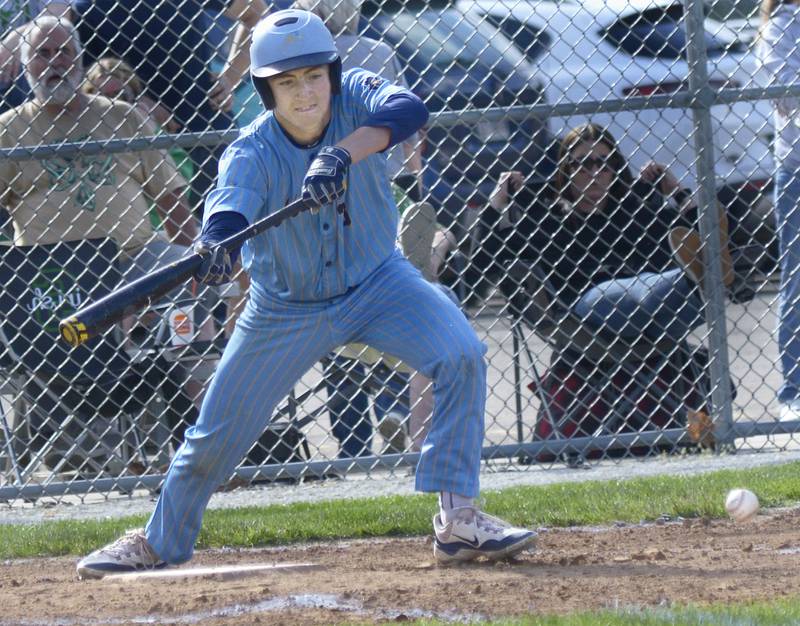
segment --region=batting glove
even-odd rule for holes
[[[302,189],[302,197],[310,200],[320,206],[330,204],[344,195],[346,190],[348,172],[352,161],[351,156],[346,149],[335,146],[329,146],[321,149],[316,157],[311,163],[304,179]]]
[[[203,256],[202,263],[195,272],[194,276],[199,282],[211,285],[219,285],[233,281],[233,262],[229,253],[225,248],[212,241],[205,241],[201,239],[194,244],[193,248],[194,252]]]

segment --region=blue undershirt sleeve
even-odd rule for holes
[[[427,122],[429,115],[427,108],[420,98],[410,92],[392,94],[388,97],[378,110],[371,114],[364,124],[366,126],[387,128],[390,132],[390,142],[387,149],[408,139]]]
[[[233,211],[220,211],[209,216],[204,225],[199,239],[205,242],[214,243],[218,243],[239,232],[249,225],[247,219],[240,213]],[[228,251],[232,262],[235,263],[239,255],[241,246]]]

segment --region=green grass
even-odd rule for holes
[[[484,493],[485,509],[518,524],[549,527],[608,524],[617,521],[637,522],[666,516],[699,517],[724,517],[724,499],[729,488],[746,487],[757,493],[764,507],[788,506],[800,502],[800,462],[781,465],[743,470],[729,470],[690,476],[666,476],[614,481],[594,481],[543,486],[526,486]],[[432,514],[437,506],[433,495],[414,495],[207,511],[197,547],[250,547],[339,538],[429,535]],[[566,616],[537,616],[489,622],[495,626],[615,626],[641,625],[766,626],[800,623],[800,598],[787,598],[768,602],[725,605],[635,608],[579,613]],[[144,525],[145,515],[115,519],[47,522],[38,524],[0,525],[0,559],[83,554],[119,536],[126,529]],[[412,623],[422,626],[442,626],[453,623],[422,619]]]
[[[729,470],[690,476],[666,476],[614,481],[594,481],[543,486],[526,486],[484,493],[485,510],[518,524],[555,527],[606,524],[616,521],[636,522],[656,519],[662,515],[689,517],[721,517],[725,515],[723,503],[726,492],[733,487],[748,487],[757,493],[764,507],[784,506],[800,502],[800,462],[745,470]],[[419,495],[333,501],[207,511],[197,547],[250,547],[339,538],[424,535],[430,533],[432,515],[436,507],[434,495]],[[126,529],[144,525],[144,515],[115,519],[46,522],[39,524],[0,525],[0,559],[82,554],[117,537]]]
[[[694,625],[711,626],[783,626],[800,623],[800,603],[796,597],[768,602],[752,602],[735,605],[717,604],[706,606],[678,606],[658,608],[636,608],[578,613],[566,616],[531,616],[523,618],[482,622],[486,626],[674,626]],[[434,620],[419,620],[410,623],[416,626],[452,626],[453,622],[446,622]]]

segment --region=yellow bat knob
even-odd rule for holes
[[[61,321],[59,324],[59,330],[62,338],[73,347],[77,347],[88,340],[89,336],[85,325],[76,318],[72,317]]]

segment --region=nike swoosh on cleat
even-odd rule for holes
[[[473,547],[477,548],[481,545],[476,535],[472,535],[474,536],[470,539],[451,532],[451,538],[455,538]]]

